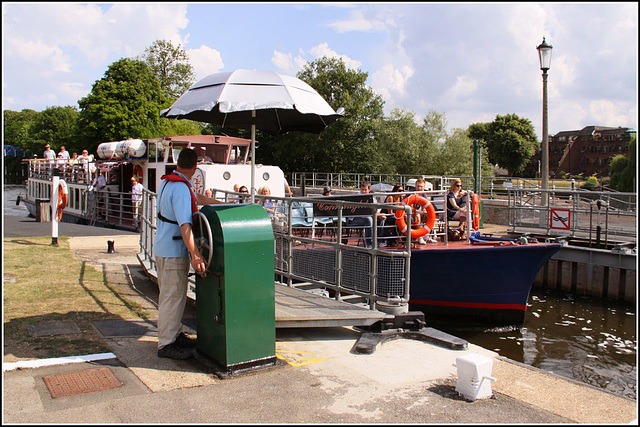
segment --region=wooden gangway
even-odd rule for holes
[[[392,315],[370,309],[350,303],[340,301],[297,288],[284,285],[275,282],[275,316],[276,328],[299,328],[353,326],[369,326],[381,320],[394,317]],[[157,284],[157,273],[148,261],[142,260],[139,252],[137,256],[148,277]],[[188,297],[195,301],[195,282],[189,285]],[[189,281],[194,281],[192,276]]]
[[[378,321],[392,316],[379,311],[325,297],[311,292],[275,283],[275,300],[276,328],[314,327],[361,326],[368,326]]]

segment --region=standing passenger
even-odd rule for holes
[[[131,194],[132,192],[133,216],[134,214],[135,226],[137,230],[139,224],[141,212],[142,202],[143,185],[137,181],[136,177],[134,175],[131,179],[132,187]]]
[[[155,244],[155,257],[157,265],[159,290],[158,321],[158,357],[177,359],[187,359],[193,356],[191,349],[197,346],[196,340],[190,338],[182,332],[182,318],[186,304],[189,266],[193,266],[194,270],[199,273],[204,272],[207,267],[205,261],[196,245],[192,228],[193,216],[197,210],[197,204],[218,204],[223,203],[216,200],[194,192],[189,181],[197,170],[197,154],[193,149],[185,148],[180,152],[175,172],[162,177],[164,183],[161,187],[158,198],[157,226]]]
[[[56,155],[54,151],[50,149],[50,145],[46,143],[45,148],[45,149],[43,157],[51,164],[53,164],[56,158]]]

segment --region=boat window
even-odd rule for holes
[[[212,158],[213,162],[218,163],[225,163],[226,161],[227,147],[225,146],[215,146],[210,148],[214,149],[213,150],[211,158]]]
[[[148,144],[148,161],[151,163],[156,162],[156,143],[150,142]]]
[[[185,147],[181,146],[175,146],[175,144],[172,148],[171,154],[171,158],[169,159],[168,163],[177,163],[179,156],[180,151]]]
[[[147,180],[148,190],[152,192],[156,192],[156,169],[154,168],[148,168],[147,173]]]
[[[248,147],[244,146],[233,146],[230,157],[229,162],[231,164],[244,164],[246,160],[246,156],[248,152]]]
[[[162,162],[163,162],[166,149],[166,148],[165,144],[161,141],[157,143],[157,157],[161,163]]]

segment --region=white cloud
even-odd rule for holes
[[[274,50],[274,54],[271,59],[271,63],[275,65],[279,70],[286,74],[294,76],[304,67],[307,62],[302,56],[305,53],[301,50],[299,55],[294,58],[291,53],[287,54],[276,50]]]
[[[224,66],[220,52],[202,44],[198,49],[189,49],[186,51],[189,58],[190,63],[194,69],[194,73],[197,81],[211,74],[219,72]]]
[[[40,40],[27,40],[17,37],[6,37],[4,46],[6,50],[5,54],[9,55],[31,64],[39,69],[45,75],[50,75],[55,72],[69,73],[71,68],[70,57],[64,54],[62,50],[57,46],[53,46]]]
[[[463,75],[457,77],[455,82],[445,93],[443,102],[449,103],[452,102],[464,102],[474,97],[474,95],[478,87],[478,81],[471,77]]]
[[[630,110],[628,105],[621,104],[612,102],[612,101],[604,99],[597,99],[599,100],[594,100],[589,103],[589,113],[591,117],[598,125],[616,127],[621,125],[621,123],[628,123],[631,118],[629,116]]]
[[[65,99],[73,99],[78,100],[88,95],[91,88],[81,82],[54,81],[53,84],[55,88],[59,91],[62,98]]]
[[[403,66],[399,68],[394,68],[393,64],[387,64],[371,75],[371,87],[377,92],[382,95],[385,100],[390,100],[395,96],[401,97],[405,95],[408,81],[415,72],[410,66]]]
[[[320,58],[325,56],[332,58],[338,58],[343,60],[347,68],[357,69],[362,65],[361,61],[355,60],[348,57],[347,55],[339,54],[334,50],[329,47],[327,41],[320,44],[311,48],[309,51],[315,58]]]
[[[351,10],[350,16],[346,19],[333,22],[329,26],[333,28],[338,32],[341,33],[353,31],[363,32],[380,31],[385,29],[386,25],[385,20],[377,16],[371,17],[365,17],[365,13],[363,9]]]
[[[134,57],[140,54],[156,40],[165,39],[177,44],[183,44],[179,34],[187,25],[186,4],[155,3],[151,4],[119,3],[108,5],[69,3],[15,3],[3,5],[3,79],[6,84],[3,96],[4,103],[11,99],[18,108],[43,109],[52,102],[59,102],[63,105],[74,105],[79,98],[74,98],[80,93],[87,94],[81,87],[88,88],[101,77],[111,63],[123,57]],[[26,79],[30,82],[31,89],[40,95],[29,96],[24,86]]]

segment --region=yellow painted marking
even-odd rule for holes
[[[328,358],[322,358],[300,357],[296,357],[292,356],[286,357],[279,353],[294,354],[296,355],[301,354],[312,354],[312,352],[308,351],[279,350],[276,350],[276,356],[278,359],[286,361],[290,366],[298,367],[307,365],[313,363],[322,362],[320,361],[328,360]]]
[[[316,363],[321,361],[328,360],[327,358],[317,359],[306,358],[309,360],[301,363],[295,362],[289,362],[287,359],[287,363],[288,363],[292,366],[297,367],[304,366],[312,363]]]

